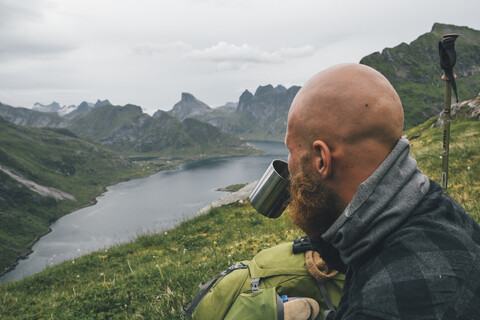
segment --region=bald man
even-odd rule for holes
[[[399,96],[385,77],[370,67],[358,64],[341,64],[322,71],[309,80],[298,93],[291,106],[288,116],[286,142],[289,152],[289,168],[291,175],[291,214],[294,222],[312,239],[315,248],[332,268],[346,272],[346,279],[341,301],[336,315],[337,319],[480,319],[480,228],[458,203],[444,194],[438,184],[430,180],[418,169],[416,161],[410,157],[408,140],[402,139],[403,121],[403,109]]]

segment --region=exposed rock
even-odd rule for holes
[[[110,101],[108,99],[101,101],[99,98],[96,103],[93,106],[94,108],[103,106],[107,105],[111,105]]]
[[[37,111],[44,112],[57,113],[61,108],[59,104],[59,103],[55,102],[55,101],[48,105],[44,105],[40,103],[35,103],[32,109]]]
[[[182,121],[187,118],[194,118],[213,111],[208,105],[201,101],[195,98],[192,94],[184,92],[181,96],[181,101],[177,102],[169,113],[169,114],[178,119]]]
[[[455,104],[452,104],[451,109],[451,119],[454,120],[461,111],[465,111],[465,115],[469,118],[474,118],[480,121],[480,97],[475,98],[477,99],[470,100]],[[434,126],[435,127],[440,127],[444,125],[444,110],[442,110]]]

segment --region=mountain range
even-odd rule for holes
[[[386,48],[381,52],[376,52],[361,59],[360,63],[371,66],[386,76],[397,91],[402,101],[405,115],[405,129],[411,128],[438,114],[443,107],[444,99],[444,82],[440,79],[443,73],[439,63],[438,43],[443,34],[454,33],[461,35],[456,41],[457,61],[455,71],[458,76],[456,81],[460,98],[466,100],[475,97],[480,90],[480,36],[480,32],[471,28],[435,23],[430,32],[423,34],[409,44],[403,43],[393,48]],[[286,121],[290,105],[300,87],[294,86],[287,89],[281,85],[274,87],[270,85],[259,86],[254,94],[246,90],[242,93],[236,106],[225,106],[213,109],[189,93],[183,93],[181,100],[168,113],[181,120],[190,117],[209,123],[227,132],[245,139],[256,140],[270,140],[283,141],[286,129]]]
[[[143,113],[141,107],[133,105],[119,106],[106,105],[96,108],[87,114],[76,117],[69,122],[68,129],[78,135],[98,142],[116,151],[129,155],[141,155],[181,157],[191,157],[250,154],[259,152],[252,145],[239,138],[224,132],[211,125],[192,118],[186,118],[182,122],[164,111],[153,116]]]
[[[63,117],[70,118],[70,119],[74,117],[79,114],[85,114],[92,110],[93,108],[106,105],[112,105],[108,99],[102,101],[98,99],[96,103],[91,103],[84,101],[77,106],[73,105],[65,105],[61,107],[59,103],[55,101],[48,105],[44,105],[40,103],[35,103],[32,109],[33,110],[42,112],[53,113]]]
[[[281,85],[274,86],[269,84],[258,87],[253,94],[247,90],[243,92],[236,103],[229,103],[222,107],[212,108],[189,92],[182,93],[180,101],[169,111],[158,110],[152,117],[142,113],[140,107],[135,108],[131,105],[124,106],[125,110],[112,106],[108,100],[100,101],[94,104],[84,102],[77,107],[67,106],[62,107],[55,102],[47,106],[37,104],[33,109],[50,112],[35,113],[31,110],[0,105],[0,116],[17,124],[40,127],[46,126],[67,128],[77,134],[109,146],[116,150],[129,154],[140,153],[158,153],[166,155],[174,155],[175,151],[183,152],[195,144],[191,139],[198,136],[185,126],[194,123],[190,119],[196,119],[219,129],[218,134],[229,134],[247,140],[266,140],[283,141],[286,129],[286,120],[289,107],[300,87],[295,85],[287,89]],[[441,79],[442,71],[439,64],[438,43],[444,33],[456,33],[460,35],[456,42],[457,60],[456,68],[458,93],[461,100],[472,99],[480,90],[480,31],[465,27],[435,23],[431,31],[420,36],[409,44],[402,43],[397,46],[373,53],[361,59],[360,63],[368,65],[376,69],[386,76],[398,92],[403,104],[405,117],[405,130],[415,126],[440,112],[443,106],[444,83]],[[197,139],[197,149],[201,152],[212,147],[211,141]],[[195,121],[195,126],[198,130],[201,125]],[[224,142],[226,135],[217,139]],[[202,141],[210,145],[206,149]],[[212,128],[204,129],[213,133]],[[115,114],[110,120],[101,117],[111,117]]]
[[[283,141],[286,127],[286,120],[289,108],[296,94],[300,88],[299,86],[293,86],[288,89],[281,85],[274,87],[270,85],[259,86],[253,95],[250,91],[245,90],[239,98],[238,103],[234,104],[231,103],[217,108],[212,108],[196,98],[191,93],[182,93],[181,100],[167,113],[181,120],[188,118],[194,118],[214,126],[225,132],[242,138],[248,140],[260,140]],[[156,117],[165,111],[159,110],[152,115]]]

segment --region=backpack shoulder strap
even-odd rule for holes
[[[321,282],[317,281],[317,286],[318,286],[326,304],[328,308],[328,309],[324,311],[322,318],[322,320],[331,319],[335,318],[336,310],[331,301],[328,295],[327,291],[323,282]],[[329,318],[329,316],[333,316],[333,318]]]
[[[218,274],[213,278],[207,282],[199,284],[199,290],[190,304],[186,309],[182,307],[181,311],[184,316],[191,318],[193,313],[205,296],[220,278],[230,273],[235,270],[240,269],[246,269],[248,266],[242,263],[236,263]]]
[[[306,267],[308,271],[316,281],[318,287],[323,297],[328,309],[323,312],[322,320],[325,320],[332,316],[335,317],[336,310],[332,303],[325,286],[324,281],[332,278],[338,274],[338,271],[334,270],[330,270],[326,264],[317,252],[313,251],[307,251],[305,254],[305,261]]]

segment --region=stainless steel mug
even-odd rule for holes
[[[278,218],[283,213],[289,202],[289,191],[288,191],[290,175],[288,169],[288,163],[282,160],[273,160],[251,193],[249,199],[252,205],[258,212],[267,217],[272,218]]]

